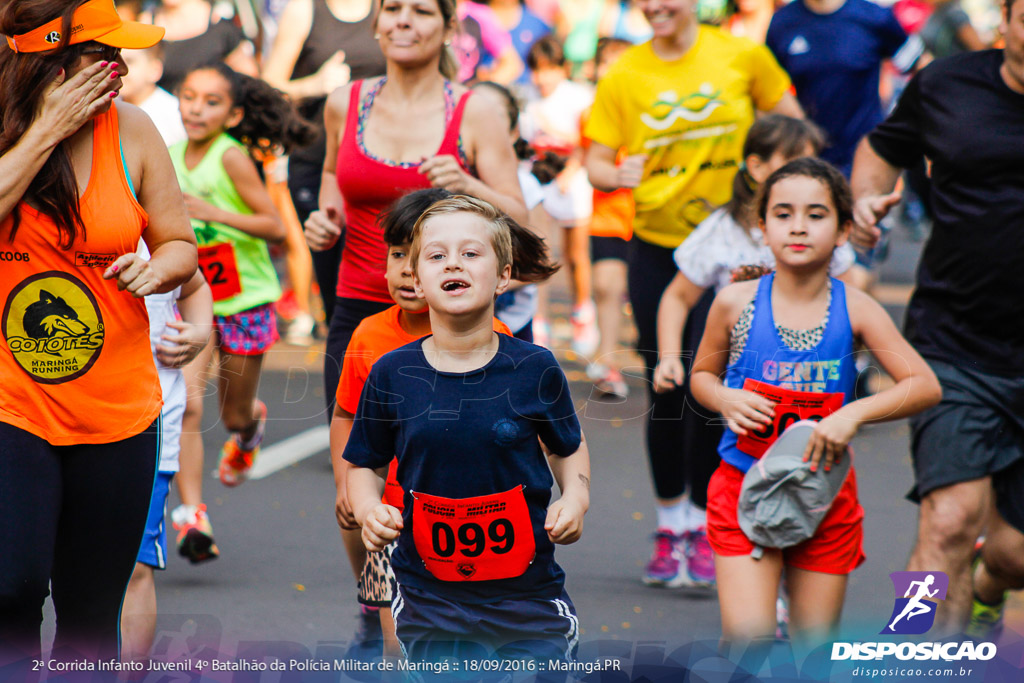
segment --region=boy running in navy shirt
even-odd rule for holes
[[[344,456],[355,468],[348,473],[349,497],[367,549],[377,551],[398,538],[392,562],[399,584],[392,608],[399,640],[411,661],[431,661],[446,657],[478,659],[482,656],[571,658],[578,638],[578,620],[564,587],[564,573],[554,560],[554,544],[578,541],[589,502],[589,458],[564,374],[548,350],[492,331],[494,298],[509,286],[512,254],[507,218],[488,204],[468,197],[456,197],[435,204],[417,221],[411,253],[417,293],[427,300],[433,335],[394,350],[375,363],[365,386]],[[404,490],[404,512],[381,502],[382,472],[394,455],[398,461],[397,478]],[[553,474],[563,495],[549,506]]]

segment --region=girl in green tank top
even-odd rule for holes
[[[199,265],[213,293],[217,340],[221,419],[231,435],[221,451],[220,478],[225,485],[234,486],[244,481],[260,447],[267,408],[256,396],[263,356],[277,338],[273,305],[282,294],[266,243],[284,241],[285,230],[250,153],[255,152],[279,152],[311,142],[315,129],[300,118],[284,97],[264,82],[239,74],[219,62],[197,67],[186,74],[179,89],[180,111],[188,139],[169,149],[199,246]],[[181,470],[178,480],[183,505],[202,507],[202,439],[182,439]],[[199,434],[202,413],[203,377],[214,352],[208,347],[187,370],[188,400],[183,434]],[[178,551],[187,555],[185,531],[182,527]]]

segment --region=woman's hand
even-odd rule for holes
[[[811,461],[810,471],[815,472],[824,456],[824,471],[829,471],[833,463],[838,463],[841,457],[846,453],[849,443],[858,430],[859,425],[858,421],[842,414],[841,410],[818,422],[809,440],[803,456],[803,462]]]
[[[455,194],[468,194],[474,179],[462,169],[454,155],[438,155],[423,162],[419,168],[419,172],[427,177],[433,187],[445,189]]]
[[[728,427],[736,434],[745,435],[748,430],[758,430],[770,424],[774,417],[774,403],[767,398],[756,393],[741,389],[726,389],[721,401],[723,417],[727,419]]]
[[[69,79],[63,69],[44,91],[37,108],[33,123],[54,136],[57,142],[65,139],[74,133],[111,103],[117,92],[112,90],[117,78],[116,69],[119,63],[101,61],[84,68]]]
[[[170,368],[180,368],[191,362],[208,343],[211,332],[211,325],[197,325],[183,321],[174,320],[167,323],[167,327],[176,330],[179,334],[162,334],[161,340],[168,343],[161,343],[156,346],[156,357],[161,364]]]
[[[654,371],[653,381],[654,383],[654,389],[656,393],[664,393],[682,386],[685,378],[685,371],[681,359],[677,356],[667,356],[659,361]]]
[[[121,255],[104,273],[102,277],[107,280],[117,278],[117,289],[122,291],[126,290],[136,298],[141,298],[158,291],[163,283],[163,280],[151,266],[151,261],[143,259],[135,253]]]
[[[334,246],[340,238],[343,224],[341,214],[333,207],[328,207],[324,210],[316,210],[311,213],[304,224],[304,234],[309,248],[313,251],[324,251]]]
[[[351,79],[351,70],[345,61],[345,52],[339,49],[321,65],[316,74],[323,95],[328,95],[336,89],[349,83]]]

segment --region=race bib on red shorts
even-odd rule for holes
[[[427,569],[436,578],[443,581],[480,581],[515,578],[522,575],[533,561],[537,549],[522,485],[506,492],[469,498],[454,499],[413,492],[413,534],[415,546]]]
[[[225,300],[242,292],[233,245],[229,243],[220,243],[198,247],[198,265],[211,289],[213,301]]]
[[[737,435],[737,448],[742,452],[755,458],[760,458],[785,430],[792,424],[801,420],[819,421],[842,407],[844,399],[844,393],[823,393],[794,391],[749,378],[746,378],[742,388],[766,397],[776,403],[774,420],[762,430],[757,432],[748,431],[746,435]]]

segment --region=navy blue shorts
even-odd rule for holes
[[[532,659],[545,662],[552,660],[573,661],[578,646],[579,626],[574,606],[564,589],[558,599],[534,598],[500,600],[485,604],[472,604],[451,602],[437,595],[399,584],[391,606],[398,638],[408,659],[413,662],[435,662],[450,658],[460,661],[465,660],[502,659],[511,660]]]

